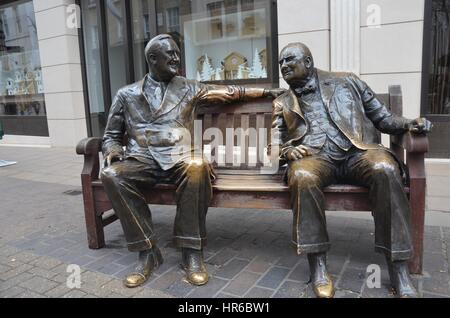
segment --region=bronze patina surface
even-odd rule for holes
[[[411,120],[393,115],[367,84],[351,73],[331,73],[316,69],[311,52],[303,43],[292,43],[282,50],[279,61],[282,75],[291,88],[274,101],[273,128],[279,133],[281,147],[280,156],[282,160],[288,163],[286,178],[291,194],[291,202],[294,216],[292,241],[298,254],[307,254],[310,266],[313,288],[318,297],[333,297],[334,291],[333,284],[326,267],[326,254],[330,247],[330,241],[327,232],[323,188],[334,183],[342,183],[360,185],[368,188],[375,222],[375,248],[386,255],[393,286],[400,297],[416,297],[417,295],[409,277],[407,262],[412,257],[412,249],[410,227],[410,209],[407,197],[403,190],[405,175],[403,166],[390,150],[378,143],[378,131],[388,134],[400,134],[410,131],[417,133],[425,133],[431,130],[431,123],[423,118]]]
[[[150,188],[158,183],[177,184],[177,212],[174,224],[174,238],[176,245],[182,249],[182,259],[188,282],[197,285],[207,284],[208,274],[204,265],[202,252],[206,242],[206,230],[205,221],[212,194],[211,180],[215,175],[209,163],[200,156],[193,156],[193,149],[186,147],[186,141],[193,130],[196,113],[199,108],[219,103],[230,103],[269,96],[277,98],[283,91],[279,89],[246,88],[238,86],[208,85],[178,76],[180,65],[180,50],[170,35],[160,35],[149,41],[145,52],[150,71],[143,80],[119,90],[112,104],[103,141],[103,152],[105,159],[105,167],[101,173],[101,178],[112,205],[121,222],[130,251],[139,252],[138,267],[123,281],[126,287],[135,287],[141,285],[150,277],[152,270],[161,264],[163,258],[157,247],[151,215],[142,190]],[[125,135],[128,141],[124,150],[122,145]]]

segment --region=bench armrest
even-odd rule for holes
[[[76,153],[79,155],[98,155],[98,154],[101,150],[102,143],[102,139],[100,138],[92,137],[94,138],[86,138],[80,141],[77,146],[76,149]]]
[[[79,142],[76,148],[76,153],[79,155],[84,155],[84,164],[83,169],[81,174],[82,180],[83,188],[87,186],[89,187],[91,182],[98,179],[99,175],[100,166],[99,159],[99,153],[102,147],[102,138],[85,138]]]
[[[429,146],[428,137],[424,134],[415,134],[408,132],[402,135],[391,136],[391,141],[393,144],[406,150],[407,153],[420,153],[424,154],[428,152]]]

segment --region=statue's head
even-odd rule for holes
[[[301,43],[291,43],[286,46],[281,52],[279,62],[282,75],[285,81],[291,86],[297,86],[302,84],[313,74],[314,66],[314,61],[310,49],[305,45]]]
[[[180,66],[180,49],[172,37],[166,34],[162,34],[155,37],[149,41],[145,49],[145,54],[151,76],[155,79],[159,81],[169,82],[173,77],[179,74]]]

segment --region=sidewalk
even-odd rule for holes
[[[308,283],[308,268],[306,258],[296,256],[290,245],[292,216],[289,211],[263,211],[239,209],[210,209],[207,221],[209,243],[205,252],[207,267],[212,277],[205,287],[194,287],[183,281],[184,274],[179,265],[181,254],[171,243],[172,227],[175,212],[175,207],[152,206],[153,218],[165,262],[153,275],[150,281],[141,288],[129,289],[122,287],[122,279],[133,267],[137,255],[128,252],[119,222],[114,223],[105,229],[107,248],[92,251],[87,248],[80,181],[80,174],[83,158],[75,155],[73,149],[53,149],[0,147],[0,159],[19,162],[17,165],[0,168],[0,297],[228,297],[285,297],[289,298],[314,297]],[[388,288],[388,277],[383,257],[373,252],[373,224],[369,214],[356,217],[343,217],[333,213],[328,218],[330,238],[333,244],[329,257],[329,268],[338,289],[336,297],[393,297]],[[439,212],[428,212],[427,223],[435,226],[427,226],[425,239],[424,276],[414,277],[415,284],[424,297],[450,297],[450,214]],[[431,198],[449,199],[434,191],[450,189],[450,174],[433,166],[428,179]],[[368,289],[365,283],[366,269],[371,264],[379,264],[382,269],[382,289]],[[77,264],[82,268],[80,289],[68,289],[66,282],[70,275],[67,271],[68,264]],[[447,205],[441,204],[443,212]]]

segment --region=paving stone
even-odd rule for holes
[[[31,262],[30,263],[30,264],[43,269],[45,270],[49,270],[53,269],[57,266],[62,264],[62,262],[58,260],[47,257],[40,257],[35,260]]]
[[[59,298],[72,291],[72,289],[67,287],[65,284],[59,284],[58,286],[46,292],[45,295],[51,298]]]
[[[128,288],[124,287],[123,282],[119,280],[112,280],[101,287],[110,291],[110,293],[113,293],[121,295],[125,297],[131,297],[135,295],[139,292],[143,290],[143,287],[132,288]]]
[[[34,276],[34,277],[20,284],[20,286],[35,292],[42,294],[43,294],[59,285],[58,284],[51,280],[36,276]]]
[[[208,263],[213,265],[217,265],[221,266],[225,264],[237,255],[237,251],[227,248],[225,248],[211,258],[205,261]]]
[[[181,260],[181,254],[177,252],[175,256],[175,254],[170,255],[167,257],[165,257],[163,262],[158,268],[154,270],[154,274],[161,275],[167,272],[167,271],[180,268]]]
[[[425,253],[423,259],[423,264],[424,270],[431,273],[432,272],[439,272],[444,273],[448,272],[448,268],[447,261],[444,255],[443,255],[441,251],[440,253]]]
[[[245,260],[235,259],[233,259],[225,265],[218,270],[215,274],[215,276],[222,278],[228,279],[232,279],[235,276],[249,264],[249,262]]]
[[[302,256],[297,256],[293,249],[288,251],[288,254],[281,257],[276,264],[278,266],[290,268],[295,267],[296,264],[304,259]]]
[[[102,296],[106,296],[105,288],[102,287],[105,285],[113,279],[111,276],[108,276],[100,273],[90,272],[89,271],[81,274],[81,289],[88,292],[101,297]]]
[[[178,281],[182,280],[184,276],[184,272],[178,269],[173,269],[157,278],[147,284],[149,288],[161,290],[165,291],[164,290],[166,289],[176,281]]]
[[[278,267],[272,267],[261,279],[257,284],[258,286],[263,287],[275,289],[277,288],[289,273],[289,270],[284,268]]]
[[[30,279],[34,276],[33,275],[25,272],[13,277],[5,281],[1,282],[0,287],[0,292],[2,292],[7,290],[15,286],[17,286],[21,283]]]
[[[45,296],[45,295],[34,292],[29,290],[25,290],[24,292],[18,295],[17,294],[17,298],[49,298]]]
[[[429,292],[446,295],[450,295],[450,282],[449,275],[446,273],[433,273],[433,277],[424,277],[423,280],[423,289],[424,293]]]
[[[135,265],[138,259],[136,253],[129,253],[129,254],[115,261],[115,263],[121,265],[126,266]]]
[[[434,294],[435,293],[424,292],[422,296],[424,298],[450,298],[450,296],[446,295]]]
[[[28,273],[47,279],[50,279],[56,276],[57,274],[57,273],[37,267],[35,267],[28,270]]]
[[[359,294],[351,291],[345,290],[337,290],[335,293],[335,297],[333,298],[359,298]]]
[[[183,298],[185,297],[196,288],[196,287],[187,282],[188,281],[184,278],[180,280],[177,280],[171,284],[171,285],[164,289],[164,292],[166,292],[171,295],[177,298]]]
[[[8,270],[12,270],[12,267],[6,265],[0,264],[0,273],[4,273],[10,271]]]
[[[21,294],[25,292],[25,289],[17,286],[13,286],[13,287],[7,289],[3,291],[0,291],[0,297],[3,298],[12,298],[16,297]]]
[[[21,265],[6,272],[2,273],[0,273],[0,279],[3,280],[8,280],[29,270],[32,268],[33,268],[33,266],[28,264],[21,264]],[[18,264],[19,264],[19,262],[15,263]]]
[[[365,284],[366,272],[365,268],[364,270],[359,268],[357,268],[347,267],[342,275],[342,276],[336,286],[340,289],[351,291],[359,294],[361,291],[363,284]]]
[[[144,288],[144,289],[136,294],[133,298],[174,298],[174,297],[170,295],[159,290],[156,290],[148,288]]]
[[[271,289],[269,289],[258,287],[253,287],[253,288],[249,290],[247,294],[245,294],[244,298],[257,298],[255,299],[263,298],[261,299],[267,298],[271,298],[275,291]]]
[[[123,257],[121,254],[116,253],[112,253],[92,262],[82,266],[89,270],[94,271],[101,271],[104,267],[109,265],[110,264]],[[116,272],[119,271],[118,269]]]
[[[189,298],[208,298],[212,297],[228,283],[230,281],[215,277],[213,275],[205,286],[201,286],[196,288],[186,296]]]
[[[300,298],[302,295],[306,287],[306,284],[292,281],[285,281],[274,295],[274,298]]]
[[[27,252],[20,252],[11,256],[10,257],[10,258],[23,263],[29,263],[34,260],[35,260],[40,256]]]
[[[247,272],[244,271],[239,274],[229,283],[227,287],[223,289],[223,293],[224,292],[240,296],[243,296],[256,282],[261,276],[259,274]]]
[[[265,273],[271,266],[272,265],[268,262],[258,257],[257,257],[247,266],[246,270],[251,272],[258,273]]]
[[[15,247],[6,245],[5,245],[0,248],[0,259],[5,258],[6,258],[19,252],[21,251]]]
[[[309,266],[306,261],[303,261],[298,264],[291,273],[288,277],[289,280],[297,281],[300,282],[305,283],[309,282],[310,278],[310,273]]]
[[[83,298],[88,294],[84,292],[79,290],[72,290],[63,296],[63,298]]]
[[[226,299],[239,298],[238,296],[234,295],[232,295],[224,293],[220,293],[214,298],[222,299]]]
[[[112,275],[121,271],[126,267],[124,266],[113,263],[109,263],[97,270],[103,274]]]

